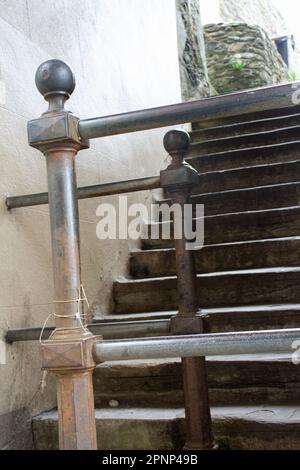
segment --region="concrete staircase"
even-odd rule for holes
[[[201,174],[199,186],[195,189],[192,201],[205,204],[205,247],[196,254],[198,277],[199,305],[203,308],[205,329],[210,332],[300,327],[300,108],[295,107],[285,110],[276,110],[197,124],[193,126],[192,138],[193,142],[188,160]],[[208,358],[209,389],[215,437],[221,448],[240,449],[300,449],[300,368],[291,362],[291,355],[253,355]],[[96,368],[94,383],[99,449],[178,449],[184,444],[184,421],[181,364],[179,360],[132,361],[125,363],[106,363]],[[165,318],[175,314],[177,300],[174,251],[172,240],[143,240],[142,249],[132,253],[130,259],[130,278],[115,281],[113,292],[115,309],[109,320],[121,320]],[[55,410],[36,417],[32,422],[36,449],[52,449],[57,447],[57,416]]]

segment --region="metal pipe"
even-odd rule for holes
[[[46,156],[48,181],[50,222],[54,287],[55,330],[51,336],[51,340],[43,343],[41,349],[43,369],[54,372],[57,379],[57,397],[59,440],[59,450],[97,450],[97,442],[92,374],[95,367],[90,351],[96,339],[85,327],[81,319],[81,275],[79,225],[75,161],[78,151],[88,147],[88,142],[82,141],[76,133],[78,118],[64,110],[64,104],[75,88],[75,79],[72,70],[64,63],[58,60],[50,60],[40,65],[36,74],[36,84],[39,91],[48,102],[49,110],[39,118],[28,123],[28,137],[30,145],[40,150]]]
[[[169,334],[170,319],[165,319],[163,320],[151,320],[139,321],[95,323],[88,325],[88,329],[95,335],[100,335],[106,338],[111,338],[134,337],[140,335],[144,335]],[[5,339],[7,343],[10,343],[24,341],[32,341],[39,340],[41,334],[42,328],[25,328],[21,329],[9,330],[6,334]],[[47,339],[55,328],[48,327],[43,330],[43,339]]]
[[[263,353],[293,353],[293,343],[300,340],[300,329],[282,329],[279,330],[251,331],[243,332],[191,335],[126,340],[104,341],[97,342],[94,346],[94,359],[98,363],[109,361],[168,358],[225,355],[233,355]]]
[[[197,277],[194,254],[194,250],[188,250],[187,245],[189,241],[186,236],[186,221],[185,207],[190,201],[190,193],[199,180],[199,173],[183,161],[189,150],[191,140],[188,132],[181,130],[171,130],[164,136],[164,147],[171,157],[173,162],[161,173],[162,187],[168,192],[174,205],[181,208],[179,221],[174,214],[174,226],[180,229],[180,237],[174,236],[178,299],[178,314],[171,321],[171,333],[176,335],[193,334],[203,333],[203,324],[199,307],[197,291]],[[205,357],[184,357],[182,361],[183,384],[186,425],[186,441],[185,450],[202,449],[213,449],[215,445],[212,429],[212,423],[209,403],[207,373]]]
[[[126,193],[160,188],[160,176],[154,176],[152,177],[148,177],[131,180],[95,185],[83,187],[77,189],[77,198],[78,200]],[[6,197],[6,205],[8,209],[48,204],[48,192],[43,193],[39,193],[27,195]]]
[[[81,120],[78,128],[80,136],[84,139],[90,139],[145,130],[197,121],[219,118],[273,109],[277,109],[294,106],[292,99],[299,82],[254,89],[233,93],[221,96],[215,96],[191,102],[177,104],[115,115]]]

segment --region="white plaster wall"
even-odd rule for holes
[[[7,329],[41,325],[52,310],[52,276],[47,206],[6,211],[5,196],[46,191],[46,175],[44,158],[38,151],[27,147],[26,122],[40,115],[46,108],[46,104],[35,88],[34,75],[39,63],[50,58],[59,58],[68,62],[76,73],[77,87],[67,107],[82,118],[109,114],[179,102],[181,97],[177,50],[175,0],[0,0],[0,268],[0,341]],[[90,149],[81,153],[77,159],[78,185],[86,185],[158,174],[165,164],[166,155],[162,147],[163,129],[93,141]],[[129,246],[127,242],[112,241],[104,242],[96,239],[96,208],[100,200],[80,201],[83,280],[90,301],[96,300],[104,313],[109,311],[111,282],[117,275],[125,275]],[[6,365],[0,365],[0,415],[28,406],[33,412],[53,406],[54,401],[54,389],[51,379],[44,395],[39,394],[31,401],[41,379],[39,349],[37,342],[6,347]],[[150,202],[151,193],[130,195],[130,200]],[[105,202],[118,201],[114,198],[105,198]],[[12,436],[7,436],[7,447]]]
[[[220,4],[220,0],[200,0],[201,16],[203,26],[204,25],[213,23],[217,23],[221,22]]]

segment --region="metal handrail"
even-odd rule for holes
[[[77,200],[113,195],[148,190],[156,189],[160,188],[160,176],[155,176],[151,177],[148,177],[131,180],[108,183],[77,188]],[[9,209],[48,204],[48,193],[47,192],[43,193],[7,197],[5,202],[8,209]]]
[[[79,302],[81,298],[81,273],[78,204],[78,194],[84,197],[94,197],[99,194],[99,186],[82,188],[77,191],[75,161],[78,151],[89,147],[88,139],[139,131],[189,122],[222,118],[243,114],[260,113],[265,110],[277,110],[297,105],[295,83],[262,88],[185,103],[99,118],[81,120],[64,109],[65,103],[75,89],[74,74],[68,65],[59,60],[49,60],[40,65],[36,74],[36,86],[48,103],[48,109],[40,118],[28,121],[28,142],[46,156],[49,194],[49,205],[54,281],[55,315],[55,329],[49,341],[42,342],[42,369],[54,372],[57,378],[57,387],[60,449],[69,450],[81,449],[94,451],[97,447],[92,375],[96,362],[127,359],[181,357],[182,361],[186,432],[185,449],[213,449],[215,445],[212,431],[208,392],[207,372],[205,356],[215,354],[242,354],[254,352],[290,352],[294,341],[299,339],[300,329],[203,335],[203,323],[199,309],[195,263],[193,253],[186,248],[187,239],[185,234],[179,239],[175,239],[175,257],[177,277],[178,313],[167,321],[142,325],[106,325],[107,330],[138,332],[167,330],[172,336],[108,341],[98,338],[85,328],[79,315]],[[164,136],[164,146],[173,162],[155,178],[142,182],[142,190],[149,184],[151,188],[160,186],[170,193],[172,203],[179,204],[182,209],[187,204],[192,190],[199,183],[198,172],[185,163],[184,159],[189,150],[190,136],[186,131],[171,130]],[[138,182],[122,182],[100,188],[101,195],[128,192],[129,187],[141,190]],[[37,204],[48,201],[48,194],[26,196]],[[13,201],[24,206],[24,196]],[[14,203],[10,200],[7,205]]]
[[[247,114],[266,110],[283,108],[293,106],[295,93],[300,86],[300,82],[296,82],[287,84],[256,88],[223,95],[206,98],[190,102],[183,103],[109,116],[80,120],[78,129],[80,136],[84,139],[92,139],[96,138],[140,131],[198,121],[204,121],[210,119],[223,118],[236,115]]]
[[[131,321],[126,321],[93,323],[87,326],[87,327],[93,334],[102,336],[106,338],[111,338],[134,337],[140,335],[168,334],[170,329],[170,319],[164,319]],[[42,332],[43,334],[43,339],[48,338],[54,330],[54,327],[46,327],[44,328],[38,327],[36,328],[25,328],[8,330],[5,337],[5,341],[10,344],[16,342],[35,341],[40,339]]]
[[[198,120],[203,121],[213,118],[222,118],[236,115],[273,109],[289,108],[293,103],[293,96],[300,85],[300,81],[292,84],[286,84],[247,90],[220,96],[216,96],[190,102],[125,113],[110,116],[79,120],[78,129],[81,139],[88,139],[140,131],[190,122]],[[154,189],[160,188],[160,180],[158,176],[153,176],[137,179],[82,187],[77,189],[77,199],[84,199]],[[48,192],[34,194],[6,197],[6,207],[10,209],[48,204]]]
[[[294,353],[293,346],[294,341],[299,341],[300,337],[300,329],[283,329],[279,330],[249,331],[238,332],[190,335],[137,339],[106,341],[97,342],[94,347],[94,358],[97,363],[108,361],[167,358],[210,356],[221,355],[234,355],[264,353]]]

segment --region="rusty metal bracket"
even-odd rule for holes
[[[77,370],[94,368],[96,365],[93,359],[93,355],[92,351],[95,343],[100,341],[104,338],[101,336],[93,336],[77,341],[63,342],[59,342],[48,340],[43,342],[41,346],[42,350],[42,365],[44,370],[61,371],[65,369],[70,370]]]
[[[201,334],[204,330],[203,325],[203,321],[201,313],[193,316],[186,316],[176,315],[170,319],[170,331],[171,335],[176,335]]]
[[[78,144],[82,149],[89,148],[89,141],[81,139],[78,133],[78,127],[79,119],[69,112],[64,111],[64,113],[50,112],[50,115],[44,114],[41,118],[29,121],[27,128],[29,145],[40,150],[45,145],[60,142]]]

